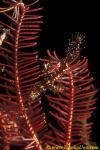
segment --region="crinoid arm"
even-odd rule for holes
[[[62,146],[66,145],[72,148],[69,146],[85,144],[83,145],[89,145],[91,140],[91,129],[92,123],[88,121],[96,107],[95,105],[96,99],[95,97],[96,91],[93,84],[93,79],[90,74],[88,63],[88,59],[87,58],[80,55],[81,49],[81,45],[83,42],[84,38],[85,37],[79,34],[74,37],[76,38],[69,44],[69,45],[65,58],[59,59],[59,58],[54,50],[53,55],[48,49],[47,53],[48,55],[48,59],[40,59],[44,64],[43,75],[44,73],[44,81],[39,85],[42,85],[43,89],[41,90],[40,86],[36,90],[40,93],[36,95],[33,89],[34,94],[33,97],[40,97],[42,92],[46,91],[46,89],[50,91],[50,93],[46,94],[47,100],[48,105],[49,103],[49,114],[51,119],[48,123],[50,132],[52,134],[45,135],[47,139],[48,143],[47,144],[52,146],[56,146],[57,145]]]
[[[88,146],[91,140],[91,129],[92,123],[88,121],[90,117],[96,107],[95,105],[96,99],[95,97],[96,91],[93,84],[93,79],[90,74],[88,64],[88,59],[80,55],[82,39],[83,41],[84,37],[78,34],[69,46],[67,51],[66,52],[66,56],[65,58],[61,60],[59,59],[61,66],[57,71],[55,70],[54,74],[58,75],[58,78],[53,78],[53,81],[57,83],[54,84],[62,85],[62,90],[55,93],[53,95],[49,94],[47,96],[48,102],[49,100],[50,111],[49,111],[51,118],[55,120],[55,124],[54,124],[50,122],[49,126],[53,132],[51,133],[54,134],[47,137],[49,140],[48,145],[61,145],[59,146],[66,145],[70,146],[83,144]]]
[[[9,133],[6,134],[6,130],[1,130],[2,134],[4,134],[4,137],[7,136],[7,141],[6,141],[9,145],[13,144],[13,139],[15,139],[14,143],[18,145],[17,137],[21,137],[20,143],[29,148],[30,145],[36,149],[42,150],[42,147],[44,143],[44,139],[42,133],[46,133],[46,125],[45,114],[43,113],[40,101],[35,101],[36,107],[33,104],[28,110],[28,104],[27,102],[30,97],[30,92],[34,84],[38,83],[39,79],[39,74],[41,73],[41,69],[37,62],[38,52],[36,49],[37,44],[37,40],[39,36],[39,32],[41,31],[41,27],[42,20],[41,9],[39,6],[39,1],[34,1],[31,5],[22,3],[24,1],[9,0],[5,1],[8,6],[4,8],[0,8],[0,13],[3,13],[8,22],[6,20],[0,21],[1,29],[2,33],[0,35],[0,68],[1,72],[0,73],[0,111],[2,111],[0,118],[1,122],[4,122],[3,126],[3,129],[10,127]],[[15,130],[18,131],[18,136],[14,135],[12,139],[10,137]],[[8,122],[5,122],[5,114],[9,118]],[[12,122],[12,126],[8,125]],[[16,115],[13,118],[12,115]],[[30,140],[26,140],[24,139],[32,139]]]

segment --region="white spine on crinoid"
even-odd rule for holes
[[[3,42],[6,38],[7,32],[9,32],[9,29],[7,29],[3,28],[2,31],[1,35],[0,36],[0,47],[3,43]]]

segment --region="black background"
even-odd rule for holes
[[[92,75],[94,77],[95,85],[98,90],[97,97],[97,108],[92,116],[92,122],[94,123],[92,131],[92,135],[93,141],[97,143],[100,147],[100,120],[99,116],[100,112],[100,90],[99,92],[100,86],[100,71],[99,67],[100,63],[100,57],[99,53],[100,49],[100,37],[99,39],[100,33],[100,29],[99,17],[100,11],[98,7],[99,5],[96,0],[95,2],[89,1],[82,1],[60,0],[41,0],[41,3],[44,8],[43,12],[44,18],[44,23],[42,26],[42,31],[40,34],[39,44],[38,48],[40,52],[40,55],[44,57],[46,54],[46,49],[55,50],[58,54],[59,55],[63,56],[64,54],[64,50],[68,44],[68,39],[72,37],[70,36],[76,32],[79,32],[86,36],[85,44],[85,48],[82,52],[82,55],[87,56],[89,60],[89,64]],[[10,148],[15,150],[15,146],[14,148]]]

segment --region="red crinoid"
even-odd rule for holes
[[[38,5],[39,0],[34,1],[30,4],[25,4],[21,1],[11,0],[5,0],[4,2],[8,5],[7,8],[0,8],[0,12],[2,12],[7,21],[0,21],[1,26],[0,29],[1,33],[0,38],[0,71],[1,69],[0,78],[0,128],[1,136],[0,140],[2,141],[1,149],[8,150],[10,145],[22,145],[24,149],[40,150],[49,149],[48,145],[49,146],[63,146],[63,150],[65,145],[70,146],[66,149],[71,149],[70,145],[71,146],[76,144],[80,145],[81,144],[89,145],[90,141],[91,123],[89,123],[89,119],[92,113],[95,108],[95,99],[94,97],[96,92],[93,85],[93,78],[91,78],[88,69],[88,65],[87,58],[80,56],[81,45],[84,37],[79,34],[74,39],[70,44],[66,53],[65,58],[60,59],[57,55],[55,51],[51,54],[49,50],[47,52],[49,57],[48,59],[38,59],[38,52],[36,49],[38,34],[41,29],[40,28],[41,20],[42,16],[38,14],[41,9]],[[43,71],[41,68],[40,64],[40,60],[43,62]]]
[[[92,113],[95,108],[95,104],[96,98],[94,97],[96,92],[93,85],[93,78],[92,78],[88,69],[88,62],[87,58],[80,56],[80,49],[81,51],[80,45],[84,37],[78,34],[72,42],[68,48],[67,52],[66,53],[66,57],[63,59],[58,59],[57,55],[53,56],[60,66],[59,69],[56,70],[49,75],[49,79],[47,76],[47,80],[46,84],[48,84],[49,89],[53,92],[49,94],[47,94],[47,101],[49,101],[49,105],[50,109],[49,113],[51,117],[51,119],[55,120],[55,125],[53,122],[49,122],[49,127],[52,132],[52,136],[48,135],[46,135],[46,136],[48,140],[48,145],[52,145],[55,146],[57,145],[62,146],[66,145],[68,150],[71,149],[70,146],[77,145],[90,145],[91,138],[90,133],[91,135],[91,127],[92,123],[89,122],[89,118],[90,118]],[[49,65],[52,66],[50,63],[51,62],[49,59]],[[51,57],[52,60],[52,58],[49,53],[50,58]],[[54,66],[57,67],[57,64]],[[48,83],[49,80],[49,85]]]
[[[25,5],[22,1],[18,2],[14,0],[12,0],[12,1],[7,4],[11,4],[6,8],[2,8],[1,11],[8,20],[8,23],[0,22],[2,30],[0,42],[0,66],[2,73],[1,71],[0,78],[0,107],[2,112],[1,115],[1,121],[3,125],[3,127],[5,131],[5,135],[6,140],[3,140],[7,143],[11,143],[21,141],[22,138],[23,144],[25,141],[29,141],[25,143],[33,142],[35,146],[40,148],[42,150],[41,145],[35,133],[35,129],[33,127],[31,122],[34,122],[33,116],[37,116],[36,115],[30,116],[32,114],[31,112],[34,107],[29,110],[27,110],[27,106],[25,106],[27,97],[29,97],[31,87],[36,83],[37,83],[39,79],[38,75],[42,72],[39,70],[39,66],[37,63],[37,59],[38,53],[35,49],[37,48],[35,48],[37,44],[36,42],[38,37],[37,33],[41,30],[39,25],[43,22],[41,20],[42,16],[38,14],[39,12],[42,8],[38,7],[36,9],[37,3],[38,5],[39,0],[37,0],[30,4]],[[10,127],[10,122],[5,119],[6,115],[8,118],[8,114],[11,121],[12,123],[14,119],[14,121],[17,125],[18,131],[19,131],[19,135],[15,135],[17,139],[13,138],[13,132],[9,132],[8,128],[4,126],[8,123]],[[44,118],[42,117],[39,121],[39,123],[35,121],[35,126],[37,127],[37,131],[39,132],[44,130],[38,127],[40,123],[40,122],[45,124],[44,122]],[[16,130],[16,127],[13,122],[12,125],[14,129],[11,131]],[[35,51],[31,50],[31,54],[30,52],[30,48],[31,48],[33,47]],[[40,112],[41,117],[42,115],[41,110]],[[28,117],[28,113],[30,114]],[[6,122],[3,121],[6,120]]]

